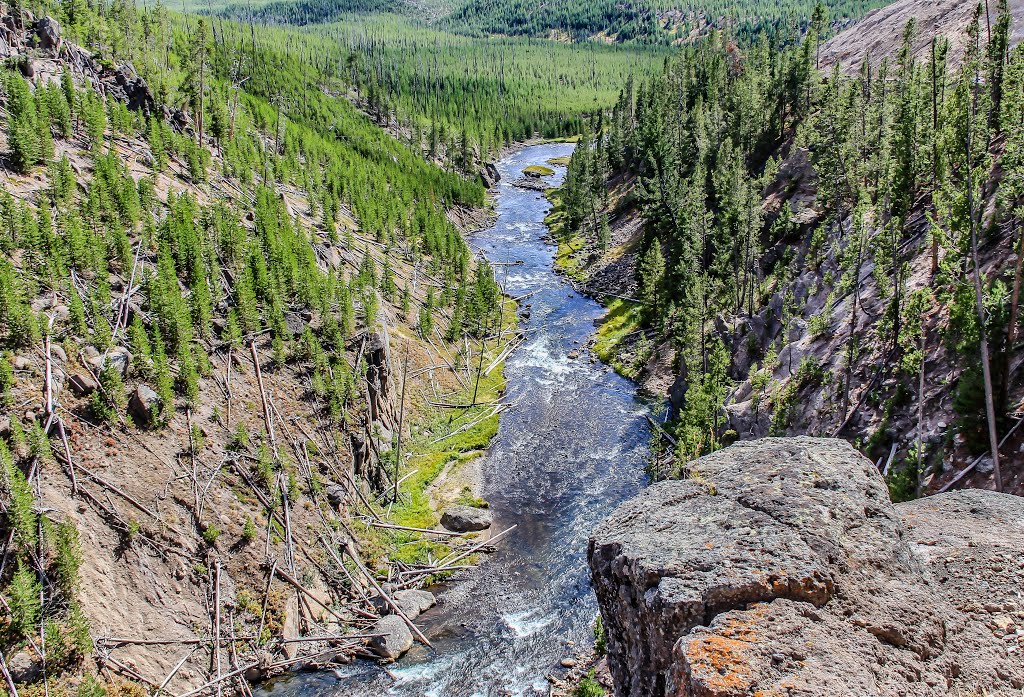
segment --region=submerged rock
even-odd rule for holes
[[[468,506],[458,505],[447,508],[443,513],[441,519],[442,526],[454,532],[463,532],[478,531],[490,528],[492,521],[491,513],[486,509]]]

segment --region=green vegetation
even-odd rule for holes
[[[576,697],[603,697],[606,693],[605,689],[597,680],[595,676],[595,671],[592,669],[588,674],[582,678],[574,693]]]
[[[593,39],[653,44],[666,44],[688,40],[708,30],[729,27],[736,36],[746,41],[766,36],[775,39],[791,34],[794,27],[805,27],[811,22],[815,6],[814,0],[785,0],[778,2],[755,0],[732,2],[725,0],[635,0],[628,2],[609,0],[558,0],[551,2],[536,0],[468,0],[446,19],[446,25],[456,30],[479,34],[555,36],[577,41]],[[871,9],[886,4],[881,0],[830,0],[826,3],[836,22],[845,22],[861,16]]]
[[[541,165],[531,165],[523,169],[524,173],[543,177],[544,176],[549,176],[555,173],[552,168]]]
[[[597,335],[593,349],[595,354],[603,361],[610,364],[618,373],[631,378],[636,377],[645,360],[638,361],[632,364],[624,363],[620,348],[626,338],[641,330],[643,326],[643,312],[641,304],[618,298],[608,301],[608,311],[597,331]]]
[[[354,92],[357,105],[411,148],[452,171],[474,176],[481,162],[493,159],[503,146],[538,136],[551,139],[575,136],[581,129],[583,116],[611,105],[622,82],[632,75],[651,75],[669,53],[664,49],[644,49],[602,44],[573,45],[561,42],[507,37],[485,40],[420,25],[413,19],[394,14],[345,14],[337,22],[296,27],[262,26],[258,36],[275,46],[288,45],[293,54],[317,56],[317,73],[330,76],[336,95]],[[227,11],[227,16],[244,20],[249,10],[237,6]]]
[[[571,160],[557,213],[558,237],[582,258],[602,248],[604,221],[609,213],[609,178],[625,170],[639,178],[631,199],[646,220],[646,235],[637,257],[642,326],[675,344],[678,362],[690,388],[674,428],[684,461],[722,445],[721,407],[732,383],[727,371],[730,357],[713,330],[715,317],[749,319],[807,268],[818,269],[828,255],[838,260],[838,270],[821,276],[833,298],[853,293],[852,318],[837,318],[843,335],[859,311],[857,281],[869,260],[886,307],[873,338],[887,370],[887,391],[915,391],[927,337],[921,321],[937,304],[949,310],[948,342],[961,374],[955,407],[962,415],[960,430],[980,451],[991,447],[985,403],[992,400],[999,422],[1007,415],[1007,354],[1020,322],[1012,297],[1013,263],[979,279],[977,242],[997,238],[1001,224],[1020,210],[1024,131],[1014,115],[1021,107],[1024,50],[1007,51],[1009,16],[1005,1],[998,6],[988,44],[972,24],[967,56],[956,73],[947,68],[945,41],[936,41],[930,57],[915,62],[909,49],[917,32],[913,23],[907,25],[903,50],[877,72],[865,64],[857,76],[820,75],[815,68],[816,50],[827,12],[819,10],[801,44],[777,47],[763,39],[740,54],[726,35],[717,34],[679,51],[659,77],[637,83],[627,80],[612,111],[595,115]],[[780,163],[771,157],[782,145],[807,148],[819,181],[817,198],[825,213],[807,229],[793,224],[788,204],[777,214],[763,210],[762,192],[777,179]],[[931,222],[931,281],[926,291],[911,293],[905,248],[915,237],[909,220],[917,205]],[[820,373],[802,364],[795,377],[771,389],[772,428],[782,434],[792,425],[791,409],[803,389],[823,384]],[[849,414],[852,368],[864,354],[855,336],[848,336],[845,375],[834,377],[839,423]],[[982,198],[994,160],[1011,173],[999,188],[992,222],[982,221]],[[617,305],[605,332],[614,336],[630,329],[622,304]],[[795,298],[782,296],[782,323],[803,313]],[[833,325],[830,316],[810,320],[812,333],[821,336]],[[990,383],[986,385],[981,354],[987,350]],[[851,221],[852,235],[837,232],[842,221]],[[571,270],[571,256],[559,254],[559,263]],[[984,305],[984,325],[979,325],[978,305]]]

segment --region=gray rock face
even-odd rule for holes
[[[493,163],[486,163],[480,172],[480,177],[485,188],[490,189],[494,188],[500,180],[500,175],[496,167]]]
[[[370,645],[372,650],[381,657],[394,660],[398,658],[411,648],[413,644],[413,634],[403,619],[397,615],[387,615],[376,622],[372,627],[369,633],[382,635],[372,639]]]
[[[974,629],[950,603],[931,569],[936,556],[921,555],[901,511],[891,504],[884,483],[872,464],[843,441],[799,438],[743,442],[692,463],[688,479],[657,484],[622,506],[594,532],[589,549],[592,580],[607,631],[609,664],[619,697],[782,695],[813,697],[849,695],[944,695],[959,687],[985,686],[996,693],[1024,679],[1024,659],[1017,653],[994,662],[1001,643],[984,625]],[[1017,529],[992,533],[992,539],[1019,540],[1024,512],[1024,499],[972,491],[989,501],[1007,521],[1017,520]],[[1004,591],[1007,597],[1024,581],[1024,570],[1013,561]],[[935,510],[915,511],[916,518],[948,520],[950,513],[940,500]],[[956,527],[961,537],[950,544],[968,548],[966,526]],[[992,524],[996,512],[972,514]],[[936,537],[950,524],[936,527]]]
[[[112,366],[124,377],[127,373],[131,358],[130,352],[123,348],[115,346],[110,349],[105,356],[92,347],[88,347],[84,352],[86,360],[92,368],[97,374],[101,373],[107,366]]]
[[[61,30],[58,22],[51,17],[45,16],[38,21],[36,25],[36,29],[41,48],[51,49],[56,48],[60,42]]]
[[[483,530],[490,527],[492,520],[490,512],[486,509],[458,505],[447,508],[443,513],[441,519],[442,526],[454,532],[466,532]]]
[[[42,663],[37,661],[34,655],[27,650],[22,650],[7,659],[8,668],[11,676],[14,682],[19,684],[32,682],[38,679],[42,673]]]

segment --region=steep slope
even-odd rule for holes
[[[0,295],[0,530],[3,546],[0,568],[0,674],[32,693],[43,686],[88,695],[164,687],[174,692],[235,690],[289,667],[327,664],[361,655],[394,658],[411,645],[426,597],[401,593],[430,579],[448,551],[472,546],[475,540],[414,532],[439,523],[430,502],[479,501],[467,491],[425,491],[435,478],[470,461],[495,432],[501,370],[483,379],[467,367],[496,359],[515,332],[489,267],[473,260],[453,220],[468,219],[484,198],[480,184],[440,170],[385,134],[346,102],[330,96],[337,86],[245,29],[245,48],[222,32],[216,44],[194,24],[191,36],[178,32],[177,18],[138,11],[110,16],[97,9],[70,29],[84,36],[97,27],[168,38],[124,62],[97,60],[48,16],[36,21],[28,14],[1,16],[11,69],[3,73]],[[429,403],[468,403],[476,392],[481,406],[452,410]],[[405,579],[384,591],[376,580],[402,571]],[[272,107],[264,91],[270,84],[279,100]],[[489,333],[503,322],[502,345]],[[254,68],[239,80],[239,64]]]
[[[773,53],[758,47],[745,52],[717,36],[683,52],[659,79],[637,86],[627,83],[613,112],[601,116],[575,155],[551,222],[560,246],[559,263],[584,289],[609,302],[609,314],[599,329],[594,351],[671,403],[664,457],[651,466],[655,476],[667,475],[690,459],[738,439],[791,434],[843,436],[872,458],[885,473],[898,500],[963,484],[986,487],[996,485],[989,437],[974,272],[977,261],[1005,489],[1018,492],[1023,487],[1021,411],[1024,389],[1019,302],[1021,280],[1019,83],[1024,56],[1019,47],[1011,51],[1013,16],[992,19],[993,50],[983,45],[967,65],[911,60],[912,50],[891,65],[886,81],[874,74],[834,75],[815,71],[815,39]]]
[[[931,50],[932,37],[946,37],[950,42],[949,60],[957,66],[963,58],[968,38],[966,30],[979,4],[957,0],[899,0],[872,11],[854,25],[824,43],[820,50],[820,64],[823,71],[828,73],[837,63],[846,74],[858,71],[866,58],[876,71],[883,59],[894,60],[901,46],[902,35],[908,22],[912,20],[916,22],[918,34],[913,46],[913,55],[919,60],[926,61]],[[1024,1],[1010,0],[1008,4],[1013,18],[1011,45],[1016,46],[1024,37]],[[980,21],[983,32],[989,31],[996,7],[995,3],[989,3],[989,17],[982,13]]]

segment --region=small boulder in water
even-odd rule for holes
[[[379,656],[393,660],[398,658],[411,648],[413,644],[413,635],[407,624],[400,616],[391,614],[379,619],[372,627],[369,633],[381,635],[373,638],[370,643],[371,649]]]
[[[456,532],[466,532],[483,530],[490,527],[492,521],[490,512],[485,509],[461,505],[448,507],[442,514],[441,523],[447,529]]]

